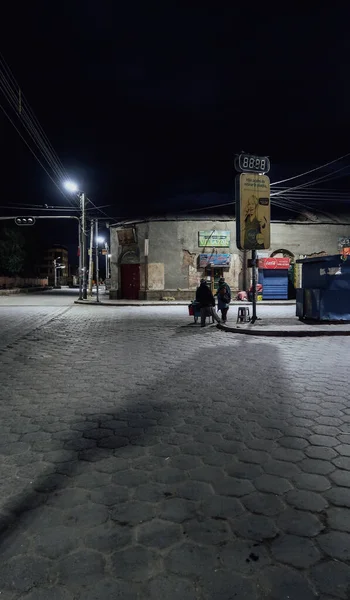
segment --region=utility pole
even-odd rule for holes
[[[109,279],[109,249],[108,242],[105,242],[105,248],[106,252],[105,259],[105,264],[106,262],[105,269],[106,274],[105,277],[107,279]]]
[[[92,297],[92,293],[93,267],[93,245],[94,225],[94,221],[95,220],[91,219],[90,236],[89,260],[88,284],[89,296]]]
[[[87,237],[86,226],[86,203],[85,194],[83,191],[80,196],[81,207],[82,221],[82,262],[83,292],[83,299],[87,299],[87,278],[86,257],[87,251],[86,245],[87,247],[86,241]]]
[[[82,268],[82,236],[81,232],[82,228],[81,224],[81,220],[79,217],[79,300],[83,300],[83,289]]]
[[[98,251],[99,253],[98,234],[98,219],[96,219],[95,224],[95,251],[96,251],[95,255],[96,267],[96,301],[99,302],[99,258]]]

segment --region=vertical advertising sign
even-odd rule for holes
[[[270,201],[270,181],[268,176],[262,174],[252,173],[242,173],[236,177],[236,233],[237,247],[242,250],[253,250],[266,249],[270,248],[270,216],[271,212]]]

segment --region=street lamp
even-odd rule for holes
[[[86,251],[87,245],[86,234],[86,204],[85,193],[79,190],[78,185],[74,182],[69,180],[64,182],[64,186],[69,192],[78,194],[80,199],[81,218],[79,224],[79,299],[87,299],[87,286]]]
[[[78,192],[78,187],[76,183],[68,180],[69,181],[64,182],[64,186],[66,190],[73,193]]]
[[[57,273],[58,269],[64,269],[65,267],[65,265],[57,264],[57,261],[60,260],[61,257],[57,257],[53,262],[54,266],[54,287],[57,288],[58,286],[58,278]]]

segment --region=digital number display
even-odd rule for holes
[[[268,157],[260,157],[252,155],[246,154],[240,154],[235,160],[235,166],[236,170],[243,172],[252,172],[265,173],[269,172],[270,168],[270,162]]]

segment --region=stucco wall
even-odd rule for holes
[[[203,230],[229,230],[231,234],[231,241],[230,248],[220,248],[215,251],[222,253],[229,252],[232,256],[230,268],[224,271],[227,282],[236,290],[242,285],[242,252],[236,248],[235,221],[231,221],[156,221],[137,225],[137,241],[139,249],[141,266],[145,263],[144,250],[144,238],[149,235],[149,252],[148,287],[152,290],[160,289],[169,290],[186,290],[195,288],[205,271],[197,269],[197,263],[198,255],[205,252],[210,252],[213,248],[198,248],[198,231]],[[282,249],[287,250],[297,257],[322,252],[335,255],[338,251],[338,237],[350,236],[350,226],[334,224],[272,223],[271,230],[271,246],[269,253]],[[112,285],[118,285],[118,263],[122,250],[118,245],[117,232],[111,228],[111,245],[112,257],[111,261]],[[142,267],[141,288],[144,288],[144,271]],[[164,269],[164,279],[163,274],[161,264]]]

